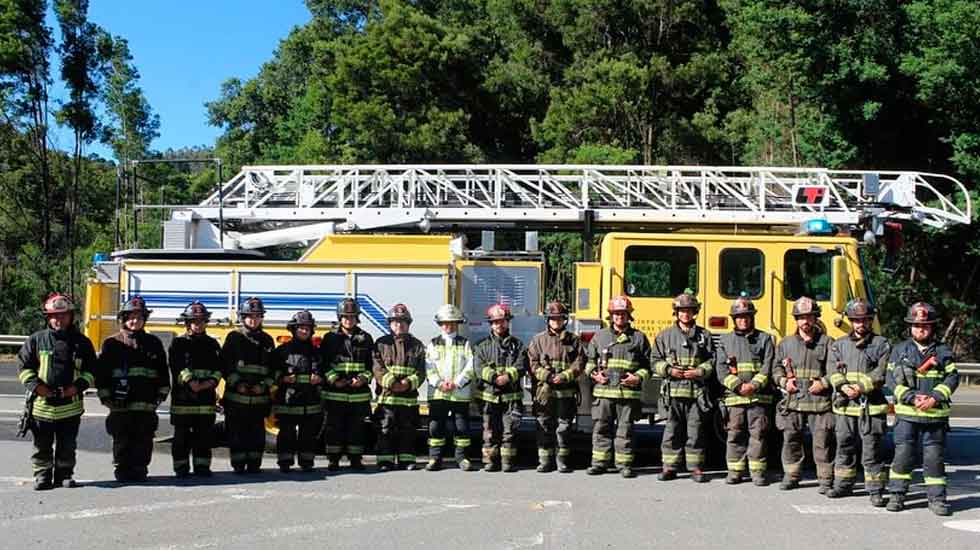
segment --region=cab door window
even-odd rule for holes
[[[719,255],[720,270],[719,279],[719,292],[723,298],[733,299],[745,294],[748,298],[755,299],[762,296],[764,285],[764,257],[762,251],[754,248],[728,248],[721,251]]]
[[[631,245],[625,249],[624,290],[630,296],[637,297],[666,298],[675,296],[689,289],[698,294],[698,252],[695,247],[681,246],[653,246]]]

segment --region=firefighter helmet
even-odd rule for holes
[[[863,298],[856,298],[847,303],[845,310],[845,314],[848,319],[870,319],[875,317],[876,311],[873,305]]]
[[[757,313],[757,309],[751,300],[744,296],[741,296],[733,301],[730,310],[730,316],[733,318],[740,316],[750,315],[753,316]]]
[[[207,309],[205,305],[199,301],[193,301],[185,307],[184,311],[181,313],[180,318],[186,323],[195,320],[203,320],[207,321],[211,318],[211,314]]]
[[[348,297],[339,302],[336,307],[336,315],[338,320],[345,316],[358,316],[362,313],[358,303],[355,299]]]
[[[440,306],[435,315],[435,323],[444,323],[453,322],[460,323],[465,321],[465,318],[461,310],[453,304],[447,304]]]
[[[307,310],[302,310],[293,314],[293,315],[287,323],[287,328],[291,333],[299,326],[308,326],[312,329],[316,327],[316,322],[311,312]]]
[[[675,312],[681,309],[692,309],[699,312],[701,306],[693,292],[688,289],[674,298],[672,302],[672,310]]]
[[[792,308],[792,314],[794,317],[798,317],[806,315],[813,315],[819,317],[821,314],[821,309],[818,303],[810,297],[804,296],[795,301]]]
[[[413,320],[408,307],[404,304],[399,303],[393,306],[388,312],[386,319],[389,323],[393,321],[403,321],[410,324]]]
[[[71,299],[65,294],[59,292],[55,292],[48,295],[43,304],[42,310],[45,315],[50,315],[62,313],[70,313],[74,312],[74,304]]]
[[[120,309],[117,314],[117,318],[121,321],[131,312],[137,312],[141,313],[144,320],[145,321],[152,312],[152,310],[147,309],[145,301],[141,296],[137,295],[130,298]]]
[[[909,324],[935,324],[938,320],[938,314],[935,308],[930,304],[923,302],[917,302],[910,307],[904,321]]]
[[[486,317],[487,321],[491,322],[499,320],[511,320],[513,317],[510,307],[505,304],[494,304],[489,307],[486,312]]]
[[[250,297],[240,304],[239,312],[239,316],[243,317],[247,315],[265,315],[266,310],[261,299],[257,297]]]
[[[552,301],[546,305],[545,312],[546,318],[550,319],[555,318],[568,319],[569,315],[567,307],[562,303],[558,301]]]
[[[611,314],[618,312],[625,312],[630,315],[633,313],[633,306],[631,301],[626,295],[619,295],[610,299],[607,305],[607,312]]]

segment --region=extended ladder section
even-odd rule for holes
[[[565,226],[583,223],[587,216],[597,225],[654,224],[794,224],[819,217],[842,226],[869,225],[875,220],[911,220],[938,228],[971,221],[970,195],[963,184],[949,176],[916,172],[837,171],[815,168],[640,166],[529,165],[326,165],[318,166],[247,166],[199,205],[187,208],[201,219],[235,221],[241,227],[260,222],[335,222],[340,232],[419,224],[423,228],[465,224],[484,225],[502,222]]]

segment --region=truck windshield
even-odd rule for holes
[[[803,296],[807,296],[819,301],[829,300],[831,296],[831,288],[832,258],[834,253],[830,251],[813,251],[805,249],[793,249],[786,252],[784,259],[784,297],[789,300],[795,300]]]

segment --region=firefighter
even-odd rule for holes
[[[207,334],[206,330],[211,314],[202,302],[195,301],[186,306],[180,317],[185,324],[186,332],[174,338],[168,351],[172,383],[171,410],[171,422],[174,426],[174,436],[172,446],[173,469],[178,479],[192,475],[190,458],[193,454],[193,474],[203,477],[211,477],[212,448],[215,444],[214,424],[215,420],[216,388],[221,378],[222,363],[220,346],[216,339]]]
[[[313,315],[307,309],[295,313],[286,324],[292,338],[276,348],[274,354],[276,388],[272,410],[278,422],[277,449],[278,465],[282,473],[288,473],[296,461],[303,472],[313,471],[319,435],[323,426],[323,408],[321,398],[324,371],[321,354],[314,345],[313,341],[316,325]]]
[[[329,471],[338,471],[340,456],[346,453],[351,469],[358,471],[364,470],[362,459],[365,442],[364,419],[370,415],[371,390],[369,385],[372,377],[373,355],[373,338],[359,327],[360,305],[352,298],[346,298],[337,304],[337,316],[340,326],[337,331],[327,334],[321,344],[321,359],[327,370],[322,394],[326,407],[325,437]]]
[[[225,384],[222,404],[224,408],[231,464],[234,472],[238,474],[260,472],[265,446],[265,419],[270,413],[270,389],[273,384],[274,368],[273,362],[275,345],[271,336],[262,329],[265,312],[264,303],[258,297],[250,297],[240,304],[239,313],[240,327],[226,336],[222,350]]]
[[[910,325],[910,338],[893,347],[888,363],[887,382],[895,397],[896,424],[894,429],[895,453],[890,472],[889,489],[891,494],[887,507],[889,511],[903,511],[905,498],[916,462],[919,442],[921,438],[923,471],[929,510],[938,516],[949,516],[951,512],[946,501],[947,483],[945,474],[944,455],[952,395],[959,385],[959,376],[951,349],[937,338],[935,330],[938,318],[935,307],[919,301],[909,308],[905,322]]]
[[[44,301],[42,311],[46,319],[46,328],[30,335],[17,354],[18,377],[31,395],[33,421],[30,427],[33,438],[33,486],[35,490],[48,490],[55,486],[76,487],[73,475],[76,462],[76,442],[83,409],[83,392],[95,383],[96,358],[93,343],[74,326],[74,304],[67,295],[52,292]]]
[[[819,305],[811,298],[804,296],[793,302],[792,313],[796,321],[797,331],[781,340],[777,348],[774,369],[774,381],[783,392],[776,417],[776,425],[783,433],[782,464],[784,473],[779,490],[790,490],[798,487],[804,458],[804,429],[809,427],[813,442],[813,458],[816,465],[820,494],[825,494],[831,489],[833,481],[834,434],[834,420],[831,408],[831,385],[827,364],[831,341],[818,323],[821,312]]]
[[[472,380],[474,376],[472,351],[468,340],[458,334],[458,326],[466,320],[459,308],[451,304],[445,304],[438,309],[434,317],[442,333],[433,338],[426,348],[426,377],[428,385],[429,427],[429,459],[426,466],[426,471],[436,471],[442,468],[443,449],[447,444],[447,437],[452,433],[456,461],[459,468],[465,471],[473,471],[473,465],[466,456],[466,451],[471,442],[469,435],[469,407],[471,399]]]
[[[144,330],[145,323],[151,313],[141,296],[133,296],[121,307],[117,315],[121,330],[103,340],[96,379],[99,400],[110,410],[105,422],[106,429],[113,439],[114,477],[121,482],[141,482],[146,480],[153,449],[153,439],[158,425],[157,406],[167,398],[170,391],[170,376],[164,347],[160,339]]]
[[[418,400],[418,389],[425,377],[425,345],[408,331],[413,320],[407,305],[397,304],[389,310],[386,318],[392,333],[378,339],[375,347],[373,369],[378,397],[378,405],[376,413],[380,419],[380,427],[377,445],[377,460],[380,471],[388,471],[395,467],[396,459],[398,467],[409,470],[416,470],[415,433],[419,421]]]
[[[498,471],[517,472],[517,450],[515,439],[523,414],[521,378],[527,371],[527,357],[525,345],[510,333],[510,323],[513,317],[510,307],[505,304],[493,304],[487,310],[486,319],[490,325],[491,333],[475,345],[473,353],[473,366],[476,377],[476,396],[482,403],[484,471],[491,472]]]
[[[537,422],[538,472],[550,472],[557,468],[560,473],[569,473],[573,471],[569,464],[572,422],[576,417],[579,388],[579,379],[584,369],[586,355],[584,345],[577,335],[566,330],[569,312],[563,303],[555,301],[547,304],[545,311],[547,322],[546,330],[535,335],[528,346],[529,372],[533,374],[532,396],[534,395],[533,410]]]
[[[657,374],[663,379],[661,391],[667,413],[661,448],[663,468],[657,479],[664,481],[675,479],[682,460],[691,472],[691,480],[700,483],[709,481],[703,470],[706,436],[706,420],[713,405],[709,394],[708,381],[714,374],[715,351],[711,333],[696,323],[696,317],[700,310],[700,303],[691,291],[687,290],[673,299],[672,306],[675,323],[657,335],[654,346],[655,367]]]
[[[771,388],[771,380],[775,350],[774,340],[769,334],[757,329],[755,325],[756,306],[744,295],[733,302],[730,309],[734,330],[720,336],[716,354],[716,370],[718,379],[725,390],[722,398],[726,419],[727,436],[726,457],[728,471],[725,483],[736,484],[741,482],[746,470],[746,458],[749,473],[755,486],[768,486],[766,441],[769,429],[770,408],[774,400]]]
[[[887,474],[884,468],[884,437],[887,427],[887,403],[883,390],[891,347],[887,339],[873,332],[873,321],[876,313],[874,307],[864,299],[858,297],[847,304],[845,314],[851,325],[851,333],[834,341],[829,349],[834,371],[829,378],[834,389],[833,407],[837,450],[834,475],[835,483],[833,489],[827,493],[827,497],[838,498],[851,494],[857,473],[858,444],[860,441],[865,483],[872,505],[876,507],[886,506],[883,492]]]
[[[624,479],[636,477],[632,467],[634,459],[633,425],[641,413],[641,385],[650,375],[650,344],[645,334],[631,326],[633,305],[627,296],[615,296],[607,303],[607,310],[610,316],[610,325],[596,333],[588,346],[586,370],[594,384],[592,410],[593,425],[592,444],[592,462],[586,473],[590,475],[599,475],[606,472],[612,458]]]

